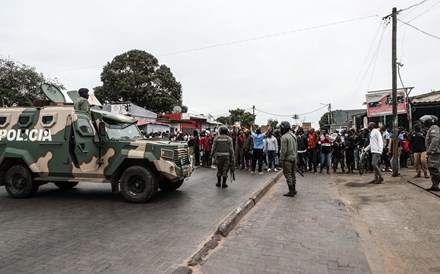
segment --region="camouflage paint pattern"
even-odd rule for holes
[[[142,165],[151,169],[155,174],[160,175],[173,182],[181,180],[191,175],[187,144],[178,142],[154,141],[145,138],[111,139],[107,135],[100,138],[97,131],[100,122],[129,125],[133,123],[133,119],[126,116],[92,109],[92,120],[88,118],[87,113],[74,110],[72,106],[58,106],[19,108],[0,108],[0,176],[4,176],[5,168],[10,161],[23,161],[34,174],[36,180],[43,181],[109,182],[113,174],[122,174],[121,168],[133,165]],[[1,183],[4,178],[0,178]]]

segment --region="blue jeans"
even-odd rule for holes
[[[269,150],[267,151],[268,159],[268,168],[273,168],[275,167],[275,163],[276,151],[274,150]]]
[[[398,169],[398,174],[400,174],[400,154],[398,154],[397,157],[398,165],[397,163],[398,168],[397,171]],[[393,157],[392,157],[390,162],[391,166],[392,169],[394,170],[393,162],[394,154]]]
[[[327,154],[321,153],[321,164],[320,168],[321,170],[324,169],[324,166],[328,171],[330,167],[329,162],[330,164],[331,154],[332,153]]]
[[[358,169],[359,169],[359,163],[360,159],[359,148],[357,147],[355,148],[354,149],[354,158],[355,168]]]

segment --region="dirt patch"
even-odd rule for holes
[[[440,199],[428,192],[407,182],[400,177],[393,177],[387,173],[384,174],[385,182],[379,185],[365,183],[360,181],[359,175],[345,175],[333,174],[336,192],[344,202],[349,211],[364,248],[373,273],[440,273],[440,241],[440,231],[438,227],[440,223]],[[413,177],[415,171],[411,169],[401,169],[402,176]]]

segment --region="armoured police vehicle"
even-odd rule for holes
[[[146,202],[160,189],[169,191],[178,189],[191,174],[192,169],[190,165],[187,144],[178,142],[156,141],[145,138],[136,125],[136,120],[128,116],[92,109],[90,118],[88,113],[74,110],[73,104],[66,104],[64,94],[54,86],[44,84],[41,88],[51,102],[49,106],[0,108],[0,185],[4,185],[10,196],[16,198],[24,198],[32,196],[42,184],[51,183],[62,189],[75,187],[78,183],[87,182],[109,183],[113,192],[120,191],[128,202]]]

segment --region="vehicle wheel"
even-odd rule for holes
[[[58,188],[63,189],[69,189],[74,188],[77,184],[78,186],[78,182],[54,182],[54,183]]]
[[[6,173],[5,178],[5,187],[9,195],[14,198],[26,198],[30,197],[35,194],[39,186],[40,185],[34,182],[33,177],[31,173],[25,166],[19,165],[15,165],[10,168]]]
[[[184,181],[183,179],[179,181],[175,182],[172,182],[165,179],[159,181],[159,188],[163,191],[174,191],[181,187]]]
[[[121,177],[121,191],[124,198],[129,202],[138,203],[142,203],[148,201],[153,195],[157,193],[158,187],[158,182],[157,178],[151,171],[146,168],[139,166],[132,166],[124,171]]]

